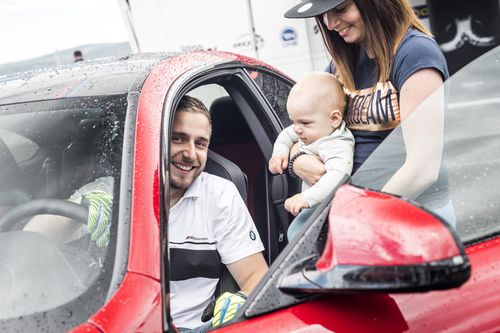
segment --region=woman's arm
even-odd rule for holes
[[[407,79],[401,88],[400,97],[400,107],[403,137],[406,150],[406,159],[402,167],[396,172],[382,189],[382,191],[403,196],[413,200],[437,180],[441,163],[443,148],[444,100],[443,80],[441,75],[436,69],[424,69],[416,72]],[[412,113],[419,105],[420,107],[418,113]],[[434,93],[435,94],[420,106],[421,103]]]
[[[293,166],[293,170],[295,174],[309,185],[311,186],[315,184],[326,172],[325,166],[321,160],[318,156],[308,155],[302,155],[295,159]],[[298,144],[295,144],[292,148],[290,154],[291,157],[298,153]]]

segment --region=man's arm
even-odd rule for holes
[[[99,178],[75,191],[71,197],[65,200],[78,204],[85,204],[89,209],[89,213],[87,225],[75,221],[67,217],[48,214],[34,216],[22,230],[40,233],[57,244],[63,244],[80,238],[89,233],[91,234],[91,239],[96,242],[98,246],[102,247],[108,245],[111,220],[111,212],[113,201],[113,177],[108,176]],[[85,203],[81,203],[85,196]]]
[[[265,273],[267,272],[268,268],[267,264],[264,259],[262,253],[257,253],[246,257],[235,262],[227,265],[228,268],[231,274],[238,284],[241,290],[245,295],[249,295]]]
[[[267,265],[261,252],[264,248],[244,201],[238,193],[234,184],[227,182],[224,189],[217,198],[215,205],[217,206],[213,232],[218,242],[217,248],[222,262],[226,264],[231,274],[241,289],[240,293],[225,292],[217,298],[214,305],[212,326],[217,326],[232,319],[245,301],[246,297],[255,287],[267,270]]]
[[[234,318],[241,306],[245,303],[247,295],[249,295],[266,272],[268,268],[261,252],[259,252],[248,256],[233,263],[227,265],[230,272],[240,287],[240,292],[234,293],[226,292],[219,296],[215,302],[212,309],[212,317],[213,315],[212,327],[215,327]]]
[[[80,238],[86,233],[86,229],[85,225],[64,216],[46,214],[33,216],[23,229],[23,231],[29,231],[41,234],[52,241],[57,244],[63,244]],[[81,196],[76,196],[66,200],[79,204],[81,203]]]

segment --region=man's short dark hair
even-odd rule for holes
[[[196,98],[188,95],[184,95],[181,99],[177,107],[176,112],[185,112],[200,113],[206,116],[209,121],[209,122],[211,126],[211,117],[209,112],[205,105],[204,106],[203,102]]]
[[[74,56],[77,57],[77,56],[80,57],[82,56],[82,52],[80,50],[76,50],[75,52],[74,50]]]

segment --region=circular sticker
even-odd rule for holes
[[[292,27],[285,27],[285,28],[281,30],[281,40],[283,44],[285,47],[298,44],[298,40],[297,31]]]
[[[297,38],[297,33],[295,29],[291,27],[286,27],[281,31],[281,35],[282,41],[287,42],[294,42]]]
[[[302,13],[310,9],[313,5],[312,3],[306,3],[297,10],[298,13]]]

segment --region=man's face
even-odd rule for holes
[[[184,111],[176,113],[174,120],[172,131],[170,166],[170,185],[172,189],[185,191],[202,172],[206,164],[208,148],[211,131],[210,123],[208,119],[204,114]]]

